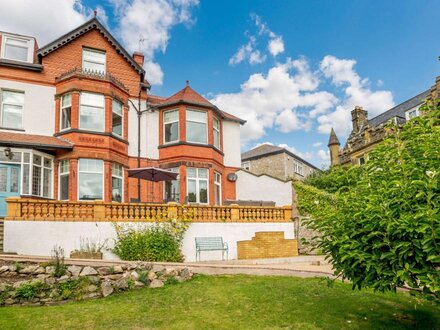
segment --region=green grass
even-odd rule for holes
[[[103,299],[92,300],[47,307],[8,307],[0,308],[0,329],[247,329],[420,329],[440,329],[440,308],[433,303],[424,301],[418,304],[416,300],[406,293],[390,294],[382,294],[369,291],[352,291],[350,285],[338,282],[332,287],[328,287],[325,280],[283,277],[229,276],[197,276],[191,281],[175,285],[170,285],[157,289],[142,289],[116,295]]]

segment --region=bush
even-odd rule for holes
[[[52,251],[52,257],[51,264],[54,268],[54,273],[52,274],[56,277],[60,277],[66,274],[67,267],[64,262],[64,250],[60,247],[55,245]]]
[[[41,282],[35,282],[33,283],[25,283],[19,286],[16,290],[16,297],[25,300],[29,300],[33,299],[36,295],[40,293],[46,289],[47,285]]]
[[[117,255],[123,260],[129,260],[133,261],[138,260],[142,261],[163,262],[183,262],[184,259],[181,250],[181,241],[183,236],[181,230],[176,231],[176,227],[169,223],[162,223],[158,224],[153,224],[148,227],[129,227],[123,228],[117,227],[117,239],[113,251]]]

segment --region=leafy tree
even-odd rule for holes
[[[387,129],[394,131],[369,154],[369,161],[362,167],[342,167],[325,174],[326,178],[313,179],[308,182],[319,186],[327,180],[338,180],[338,183],[331,183],[329,190],[334,193],[325,192],[298,182],[293,182],[298,196],[298,207],[301,213],[311,215],[313,220],[308,221],[309,227],[322,233],[315,241],[318,248],[327,254],[334,266],[336,274],[352,281],[354,288],[371,287],[380,291],[394,290],[403,286],[440,298],[440,113],[439,101],[423,105],[421,110],[425,115],[411,120],[401,129],[391,125]]]

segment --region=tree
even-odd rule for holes
[[[369,155],[369,161],[362,167],[346,167],[325,173],[328,177],[317,180],[318,186],[330,178],[339,182],[331,185],[328,193],[298,182],[294,182],[298,198],[298,208],[301,214],[309,214],[313,218],[308,223],[309,227],[321,233],[315,242],[318,248],[328,255],[335,269],[335,274],[351,280],[354,288],[370,287],[380,291],[397,290],[395,288],[405,286],[428,294],[440,299],[440,109],[438,100],[422,106],[421,111],[425,115],[412,119],[401,129],[395,126],[389,126],[390,134]]]

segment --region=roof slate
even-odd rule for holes
[[[14,147],[14,146],[31,147],[39,147],[43,149],[67,149],[69,150],[73,148],[73,144],[63,139],[57,137],[49,136],[16,133],[6,132],[0,132],[0,145]]]

